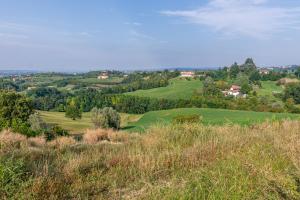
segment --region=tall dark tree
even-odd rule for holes
[[[254,71],[258,70],[257,69],[257,66],[255,64],[252,58],[247,58],[244,64],[240,66],[241,71],[249,75]]]
[[[235,62],[230,68],[230,73],[229,71],[230,75],[230,78],[236,78],[240,71],[239,65]]]

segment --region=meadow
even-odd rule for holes
[[[267,120],[297,119],[300,119],[300,115],[285,113],[275,113],[259,112],[245,111],[229,110],[221,109],[199,108],[182,108],[178,109],[148,112],[143,115],[139,115],[127,114],[121,113],[121,125],[122,129],[132,132],[136,131],[143,132],[150,127],[156,124],[170,124],[175,117],[181,115],[191,115],[195,114],[200,115],[203,117],[202,123],[205,125],[217,125],[230,124],[249,125],[257,123],[261,123]],[[56,124],[69,131],[72,133],[83,133],[86,129],[93,128],[93,124],[91,122],[91,113],[83,113],[82,118],[74,121],[74,120],[65,117],[65,113],[59,112],[51,112],[39,111],[41,115],[45,122],[52,124]]]
[[[190,99],[193,95],[195,91],[200,90],[203,86],[202,81],[193,79],[188,80],[184,78],[175,78],[171,80],[170,79],[170,83],[167,87],[163,87],[146,90],[140,90],[133,92],[126,93],[126,94],[131,95],[143,97],[159,98],[172,99]]]
[[[73,120],[69,118],[65,117],[65,113],[61,112],[55,112],[39,111],[40,114],[44,121],[51,124],[56,124],[69,131],[72,133],[83,133],[84,131],[88,129],[93,128],[93,125],[91,121],[91,112],[83,113],[81,119]],[[133,115],[129,114],[121,113],[121,124],[122,128],[127,126],[129,122],[133,122],[138,120],[141,116],[142,115]]]
[[[170,124],[175,117],[181,115],[191,115],[195,114],[203,116],[202,123],[205,125],[217,125],[230,124],[249,125],[257,123],[261,123],[267,120],[297,119],[300,119],[300,115],[285,113],[277,113],[259,112],[247,111],[229,110],[221,109],[199,108],[179,108],[181,109],[176,109],[159,111],[155,111],[149,112],[143,115],[137,122],[129,123],[127,128],[131,131],[143,131],[148,128],[154,124]]]
[[[89,130],[84,133],[82,141],[76,141],[71,137],[61,137],[47,143],[43,138],[27,138],[21,135],[7,131],[0,133],[0,199],[58,199],[126,199],[130,200],[139,199],[155,200],[188,199],[203,199],[207,200],[224,199],[292,199],[300,199],[300,121],[274,121],[249,127],[234,125],[212,126],[204,126],[200,124],[189,124],[166,126],[156,126],[147,130],[146,134],[137,134],[107,130]]]
[[[203,86],[202,81],[193,79],[189,80],[180,78],[175,78],[170,81],[170,83],[167,87],[163,87],[146,90],[140,90],[133,92],[125,93],[129,95],[133,95],[143,97],[159,98],[172,99],[190,99],[193,95],[195,91],[200,90]],[[276,85],[277,81],[261,81],[263,87],[259,88],[255,89],[255,90],[259,96],[268,96],[273,99],[274,99],[273,93],[279,93],[283,92],[284,88],[281,86]]]
[[[279,93],[283,92],[284,88],[282,86],[278,86],[276,81],[261,81],[262,85],[262,87],[256,90],[258,95],[262,96],[266,96],[273,97],[273,93]]]

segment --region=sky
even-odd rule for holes
[[[229,65],[236,61],[242,63],[248,57],[252,57],[259,66],[274,66],[294,64],[300,64],[300,0],[294,0],[150,0],[21,0],[0,0],[0,70],[17,69],[52,71],[85,71],[101,69],[139,70],[166,67],[221,67]]]

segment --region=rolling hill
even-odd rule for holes
[[[131,131],[143,131],[148,128],[152,125],[159,123],[160,124],[170,124],[174,117],[181,115],[187,115],[198,114],[203,117],[203,124],[208,125],[236,124],[245,125],[250,125],[256,123],[260,123],[266,121],[267,119],[271,120],[292,119],[300,119],[300,115],[285,113],[275,113],[261,112],[245,111],[229,110],[221,109],[199,108],[182,108],[178,109],[148,112],[136,122],[129,123],[127,129]]]
[[[140,90],[133,92],[126,93],[126,94],[131,95],[143,97],[159,98],[172,99],[187,99],[191,98],[193,94],[196,90],[201,89],[203,85],[201,80],[196,80],[192,79],[190,80],[178,78],[176,78],[171,80],[169,85],[167,87],[163,87],[146,90]]]

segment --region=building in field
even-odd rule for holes
[[[237,85],[232,85],[230,89],[222,92],[224,95],[225,96],[241,97],[245,98],[247,95],[242,93],[241,91],[241,87]]]
[[[100,80],[104,80],[109,78],[109,76],[108,72],[103,72],[99,74],[98,79]]]
[[[180,77],[193,78],[195,77],[195,72],[191,71],[183,71],[179,74],[181,74]]]
[[[260,74],[262,75],[266,75],[270,74],[270,70],[265,68],[261,68],[259,71]]]

